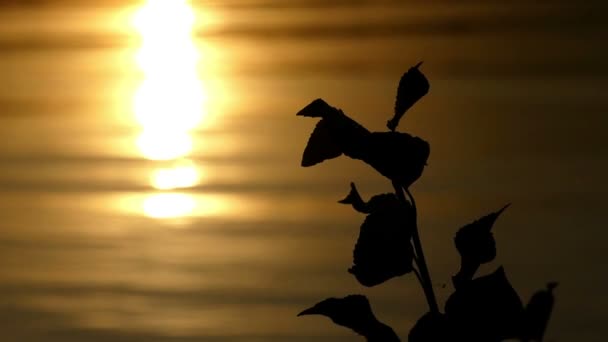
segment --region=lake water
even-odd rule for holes
[[[461,226],[510,202],[514,203],[495,225],[499,256],[490,269],[502,263],[524,302],[550,279],[559,281],[555,311],[547,335],[547,341],[604,341],[607,297],[605,220],[608,160],[605,132],[608,127],[608,51],[603,47],[608,29],[603,2],[574,5],[564,1],[521,2],[405,3],[389,1],[210,1],[152,0],[145,2],[13,1],[0,6],[0,215],[0,322],[4,341],[352,341],[359,338],[322,317],[295,318],[297,313],[326,297],[360,293],[368,295],[379,319],[393,326],[405,341],[409,328],[427,310],[415,278],[409,275],[372,289],[361,288],[346,270],[351,266],[352,250],[363,217],[335,202],[348,193],[348,184],[355,180],[365,197],[392,189],[389,182],[359,162],[342,157],[311,168],[299,168],[301,154],[316,120],[294,116],[297,111],[319,96],[373,130],[383,130],[392,112],[396,86],[402,73],[421,59],[432,91],[404,116],[400,128],[431,142],[431,155],[425,173],[412,189],[418,202],[422,238],[440,303],[450,294],[450,280],[458,266],[458,256],[452,245],[453,234]]]

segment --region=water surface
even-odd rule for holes
[[[463,224],[510,201],[514,204],[497,224],[498,258],[525,301],[548,280],[560,280],[557,305],[547,341],[605,341],[606,294],[604,217],[608,155],[604,141],[608,104],[603,92],[607,85],[605,5],[599,1],[578,6],[566,1],[518,2],[407,3],[388,1],[173,1],[151,0],[146,2],[16,1],[0,6],[0,137],[0,217],[0,322],[6,341],[350,341],[358,338],[323,319],[294,317],[302,309],[326,297],[365,292],[370,297],[379,317],[406,338],[408,329],[426,309],[422,293],[413,277],[399,278],[375,289],[362,289],[347,271],[362,217],[335,202],[347,193],[349,181],[355,181],[366,196],[391,189],[389,183],[366,166],[343,158],[308,169],[299,168],[300,156],[315,120],[294,117],[298,109],[320,96],[372,129],[382,130],[391,113],[396,85],[401,73],[421,59],[432,91],[406,115],[399,128],[427,139],[433,146],[428,168],[413,189],[419,203],[423,239],[440,301],[448,297],[450,277],[457,270],[457,256],[452,246],[453,233]]]

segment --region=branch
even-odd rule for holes
[[[421,284],[431,313],[439,313],[439,310],[433,288],[431,279],[425,259],[421,242],[419,235],[417,220],[417,209],[414,197],[412,195],[406,187],[405,192],[407,193],[413,209],[414,215],[414,222],[413,241],[415,253],[417,257],[415,261],[420,271]],[[392,182],[398,197],[404,204],[407,203],[403,190],[404,188],[399,183]]]

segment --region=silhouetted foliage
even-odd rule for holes
[[[414,273],[424,292],[430,310],[411,328],[408,338],[409,342],[444,342],[497,342],[511,337],[526,341],[542,341],[553,307],[553,290],[558,283],[548,283],[547,289],[534,294],[525,309],[517,293],[509,282],[502,266],[489,275],[475,277],[480,265],[494,261],[497,253],[492,228],[497,219],[509,205],[460,228],[454,238],[455,246],[461,257],[460,270],[452,278],[455,290],[446,301],[445,313],[441,313],[437,304],[418,231],[416,202],[409,188],[422,174],[430,153],[430,146],[425,140],[406,133],[394,131],[405,112],[429,91],[429,82],[419,69],[421,62],[402,75],[397,92],[394,115],[387,123],[390,132],[371,132],[321,99],[314,100],[296,115],[321,118],[310,137],[303,154],[301,166],[308,167],[342,155],[365,162],[391,181],[395,192],[376,195],[365,202],[352,182],[350,192],[340,203],[351,205],[357,211],[366,215],[353,251],[353,265],[349,270],[363,286],[375,286],[397,276]],[[325,315],[337,324],[350,328],[370,341],[394,342],[400,340],[391,328],[377,320],[366,297],[361,295],[351,295],[344,298],[329,298],[302,312],[297,316],[314,314]]]
[[[301,165],[305,167],[311,166],[343,154],[351,158],[364,161],[386,177],[407,187],[420,177],[426,164],[430,151],[430,147],[428,143],[420,138],[412,136],[406,133],[394,132],[370,132],[362,126],[347,116],[340,110],[330,106],[321,99],[317,99],[301,110],[297,115],[311,117],[322,117],[321,121],[317,124],[309,139],[303,154]]]
[[[350,295],[344,298],[328,298],[318,303],[312,307],[301,312],[297,316],[308,315],[323,315],[329,317],[334,323],[351,329],[362,336],[366,337],[367,341],[374,342],[388,342],[399,341],[399,339],[393,330],[388,326],[377,320],[366,297],[362,295]]]
[[[391,278],[412,272],[412,264],[414,253],[410,242],[414,228],[413,209],[409,203],[402,203],[395,194],[383,194],[374,196],[367,203],[362,200],[354,184],[351,182],[351,192],[341,203],[352,204],[355,209],[361,212],[369,213],[365,219],[360,229],[360,234],[353,252],[354,264],[348,271],[355,276],[362,285],[370,287],[380,284]]]
[[[554,302],[553,289],[559,284],[556,282],[549,282],[546,289],[536,292],[531,298],[525,309],[524,330],[524,341],[542,341],[544,336],[545,331],[553,308]]]
[[[402,206],[397,196],[393,193],[382,194],[373,196],[368,202],[365,202],[360,195],[354,183],[350,183],[351,189],[348,195],[343,199],[337,202],[344,204],[351,204],[356,211],[363,213],[368,213],[377,212],[383,210],[401,210]]]
[[[452,335],[448,320],[444,314],[438,313],[428,312],[421,317],[410,331],[408,338],[408,342],[446,341],[451,341]]]
[[[400,80],[395,101],[394,112],[393,118],[387,122],[387,127],[392,131],[394,131],[398,125],[401,118],[410,107],[421,98],[429,92],[429,83],[425,76],[420,72],[419,68],[423,62],[421,62],[407,71],[409,72],[404,73]]]
[[[507,338],[520,337],[524,309],[521,300],[507,279],[503,267],[499,267],[494,273],[474,279],[460,286],[448,299],[445,306],[446,316],[451,325],[453,333],[462,341],[482,341],[486,342],[501,341]]]
[[[471,280],[480,265],[486,263],[493,261],[496,256],[496,244],[491,230],[495,222],[500,215],[510,204],[508,204],[498,211],[487,215],[459,229],[454,239],[455,245],[461,257],[461,269],[453,278],[453,284],[457,289],[462,282]]]

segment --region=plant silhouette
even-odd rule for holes
[[[360,284],[370,287],[380,284],[393,277],[399,276],[413,271],[412,263],[414,254],[410,241],[413,233],[412,209],[409,203],[402,203],[395,194],[383,194],[372,197],[368,203],[364,202],[359,195],[354,183],[351,183],[351,191],[347,197],[339,203],[352,204],[354,209],[368,214],[360,229],[360,235],[353,252],[353,265],[348,271],[356,277]]]
[[[419,235],[416,201],[408,189],[422,174],[430,153],[430,144],[421,138],[395,131],[404,113],[429,92],[429,82],[420,70],[421,62],[401,76],[397,92],[393,117],[387,122],[388,132],[371,132],[338,109],[331,106],[321,99],[316,99],[297,113],[298,116],[321,118],[312,132],[303,154],[301,165],[307,167],[344,155],[365,162],[392,182],[394,192],[376,195],[366,202],[352,182],[349,194],[338,203],[351,205],[355,211],[366,214],[353,253],[353,265],[348,270],[361,285],[368,287],[377,286],[392,278],[413,273],[423,289],[429,309],[411,329],[408,338],[409,342],[439,342],[443,341],[496,342],[508,339],[518,339],[524,342],[542,341],[553,307],[553,290],[558,283],[548,283],[547,289],[536,292],[525,308],[517,293],[511,285],[502,266],[488,275],[475,277],[480,266],[493,261],[496,256],[496,243],[492,233],[493,225],[510,204],[459,228],[453,240],[461,258],[460,268],[452,278],[454,290],[445,303],[444,312],[441,312],[437,303]],[[366,296],[355,294],[340,298],[327,298],[297,315],[325,315],[337,324],[349,328],[372,342],[391,342],[400,340],[392,328],[376,319]]]
[[[400,341],[393,329],[377,320],[372,311],[368,299],[362,295],[350,295],[344,298],[329,298],[298,314],[298,316],[318,314],[316,315],[324,315],[330,318],[334,323],[351,329],[357,333],[365,337],[368,341],[375,342],[389,342]]]
[[[317,99],[300,111],[297,115],[302,116],[322,118],[316,126],[308,142],[302,158],[302,166],[306,167],[315,165],[325,160],[335,158],[343,154],[351,158],[361,160],[370,165],[386,177],[407,187],[417,180],[421,175],[430,152],[429,144],[423,140],[405,133],[395,132],[371,132],[347,116],[340,110],[329,105],[321,99]]]

